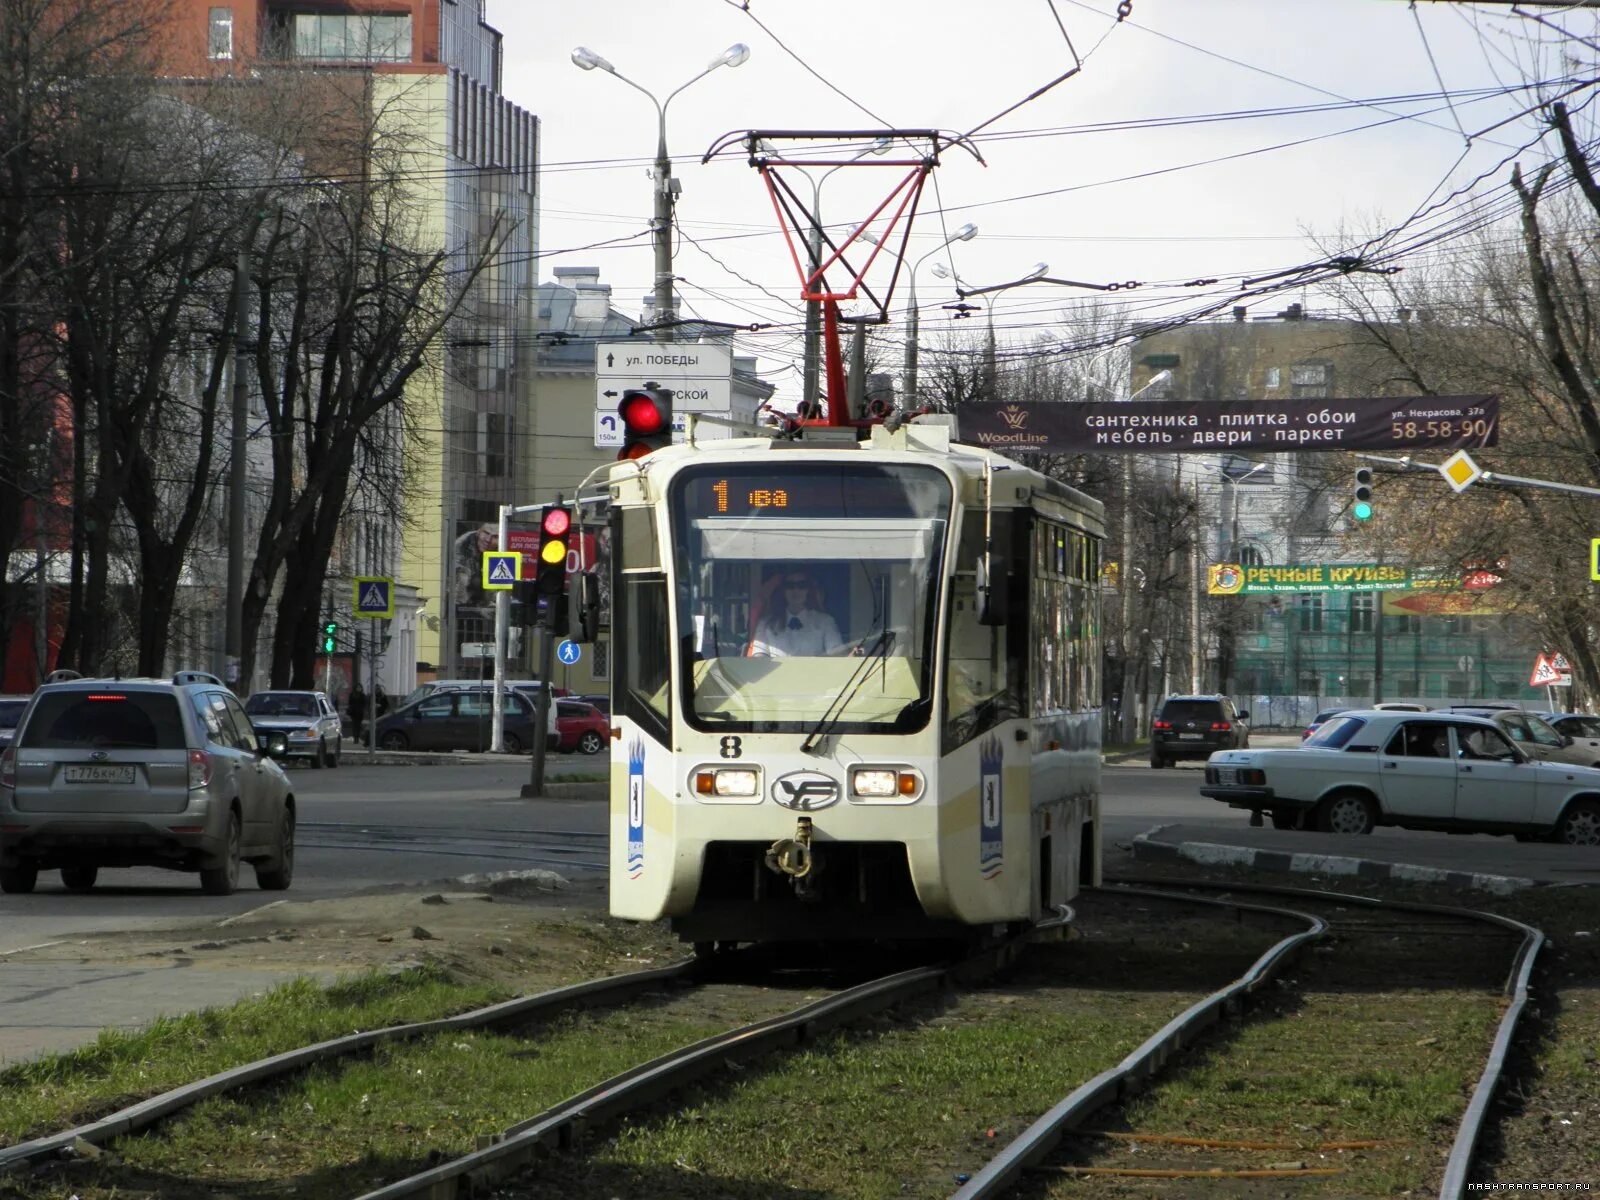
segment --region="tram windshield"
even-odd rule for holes
[[[951,484],[937,469],[908,464],[813,462],[773,464],[765,454],[761,463],[692,466],[676,477],[670,499],[677,580],[678,634],[683,652],[683,706],[689,722],[700,729],[733,732],[809,732],[827,714],[833,732],[913,731],[924,727],[931,709],[934,640],[942,559],[952,504]]]

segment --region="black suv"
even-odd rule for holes
[[[1249,748],[1248,711],[1238,711],[1225,695],[1200,696],[1171,696],[1164,701],[1152,721],[1151,742],[1151,767],[1160,769],[1183,759],[1207,759],[1214,751]]]

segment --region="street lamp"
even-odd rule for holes
[[[996,343],[994,325],[994,310],[1000,296],[1009,288],[1037,281],[1048,273],[1049,265],[1044,262],[1038,262],[1021,278],[980,290],[992,294],[992,298],[987,301],[987,336],[984,375],[984,395],[991,402],[997,399],[997,378]]]
[[[609,60],[582,45],[572,50],[571,61],[587,72],[599,68],[648,97],[658,111],[658,144],[655,165],[655,190],[652,226],[655,248],[655,291],[657,310],[655,341],[662,342],[672,341],[676,307],[673,285],[671,237],[672,209],[681,187],[672,176],[672,166],[666,147],[666,109],[676,96],[696,81],[720,67],[739,67],[749,58],[749,46],[737,42],[715,58],[700,72],[660,101],[652,92],[620,73]]]
[[[1232,491],[1232,512],[1229,551],[1226,561],[1239,562],[1239,484],[1254,474],[1267,468],[1268,464],[1264,462],[1258,462],[1245,471],[1237,475],[1230,475],[1225,468],[1221,468],[1224,479],[1229,483]]]
[[[1136,732],[1133,723],[1138,707],[1131,696],[1134,682],[1132,618],[1133,598],[1132,577],[1134,568],[1132,564],[1134,457],[1131,453],[1123,453],[1122,498],[1123,505],[1121,554],[1122,562],[1119,567],[1118,583],[1121,590],[1121,639],[1123,678],[1120,693],[1122,698],[1120,740],[1124,742],[1131,741]],[[1163,369],[1152,376],[1148,382],[1128,396],[1126,400],[1134,400],[1150,390],[1166,384],[1172,379],[1172,370]]]
[[[908,274],[909,304],[908,336],[905,355],[905,407],[909,410],[915,403],[917,391],[918,341],[919,317],[916,296],[916,272],[927,258],[955,242],[971,240],[978,232],[977,226],[971,222],[962,226],[938,245],[915,261]]]

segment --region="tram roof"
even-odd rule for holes
[[[747,461],[753,453],[789,454],[823,458],[858,454],[943,460],[959,474],[971,477],[981,476],[985,470],[1019,472],[1033,490],[1103,521],[1105,508],[1099,500],[1032,467],[983,447],[959,442],[945,437],[946,426],[918,426],[914,421],[892,434],[864,441],[845,437],[782,439],[765,436],[702,439],[693,444],[677,443],[652,452],[646,460],[639,460],[645,470],[657,465],[669,470],[692,461]],[[918,437],[923,429],[936,436]]]

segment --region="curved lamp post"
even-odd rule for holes
[[[655,193],[652,226],[655,249],[655,291],[657,310],[655,341],[662,342],[672,341],[676,309],[673,281],[671,241],[672,208],[680,188],[671,173],[672,167],[666,144],[666,111],[672,100],[685,89],[719,67],[738,67],[750,56],[749,46],[737,42],[712,60],[708,66],[669,94],[665,101],[658,100],[652,92],[622,74],[606,59],[587,47],[579,46],[571,52],[571,62],[585,71],[600,69],[647,96],[656,107],[658,115],[658,144],[655,165]]]

